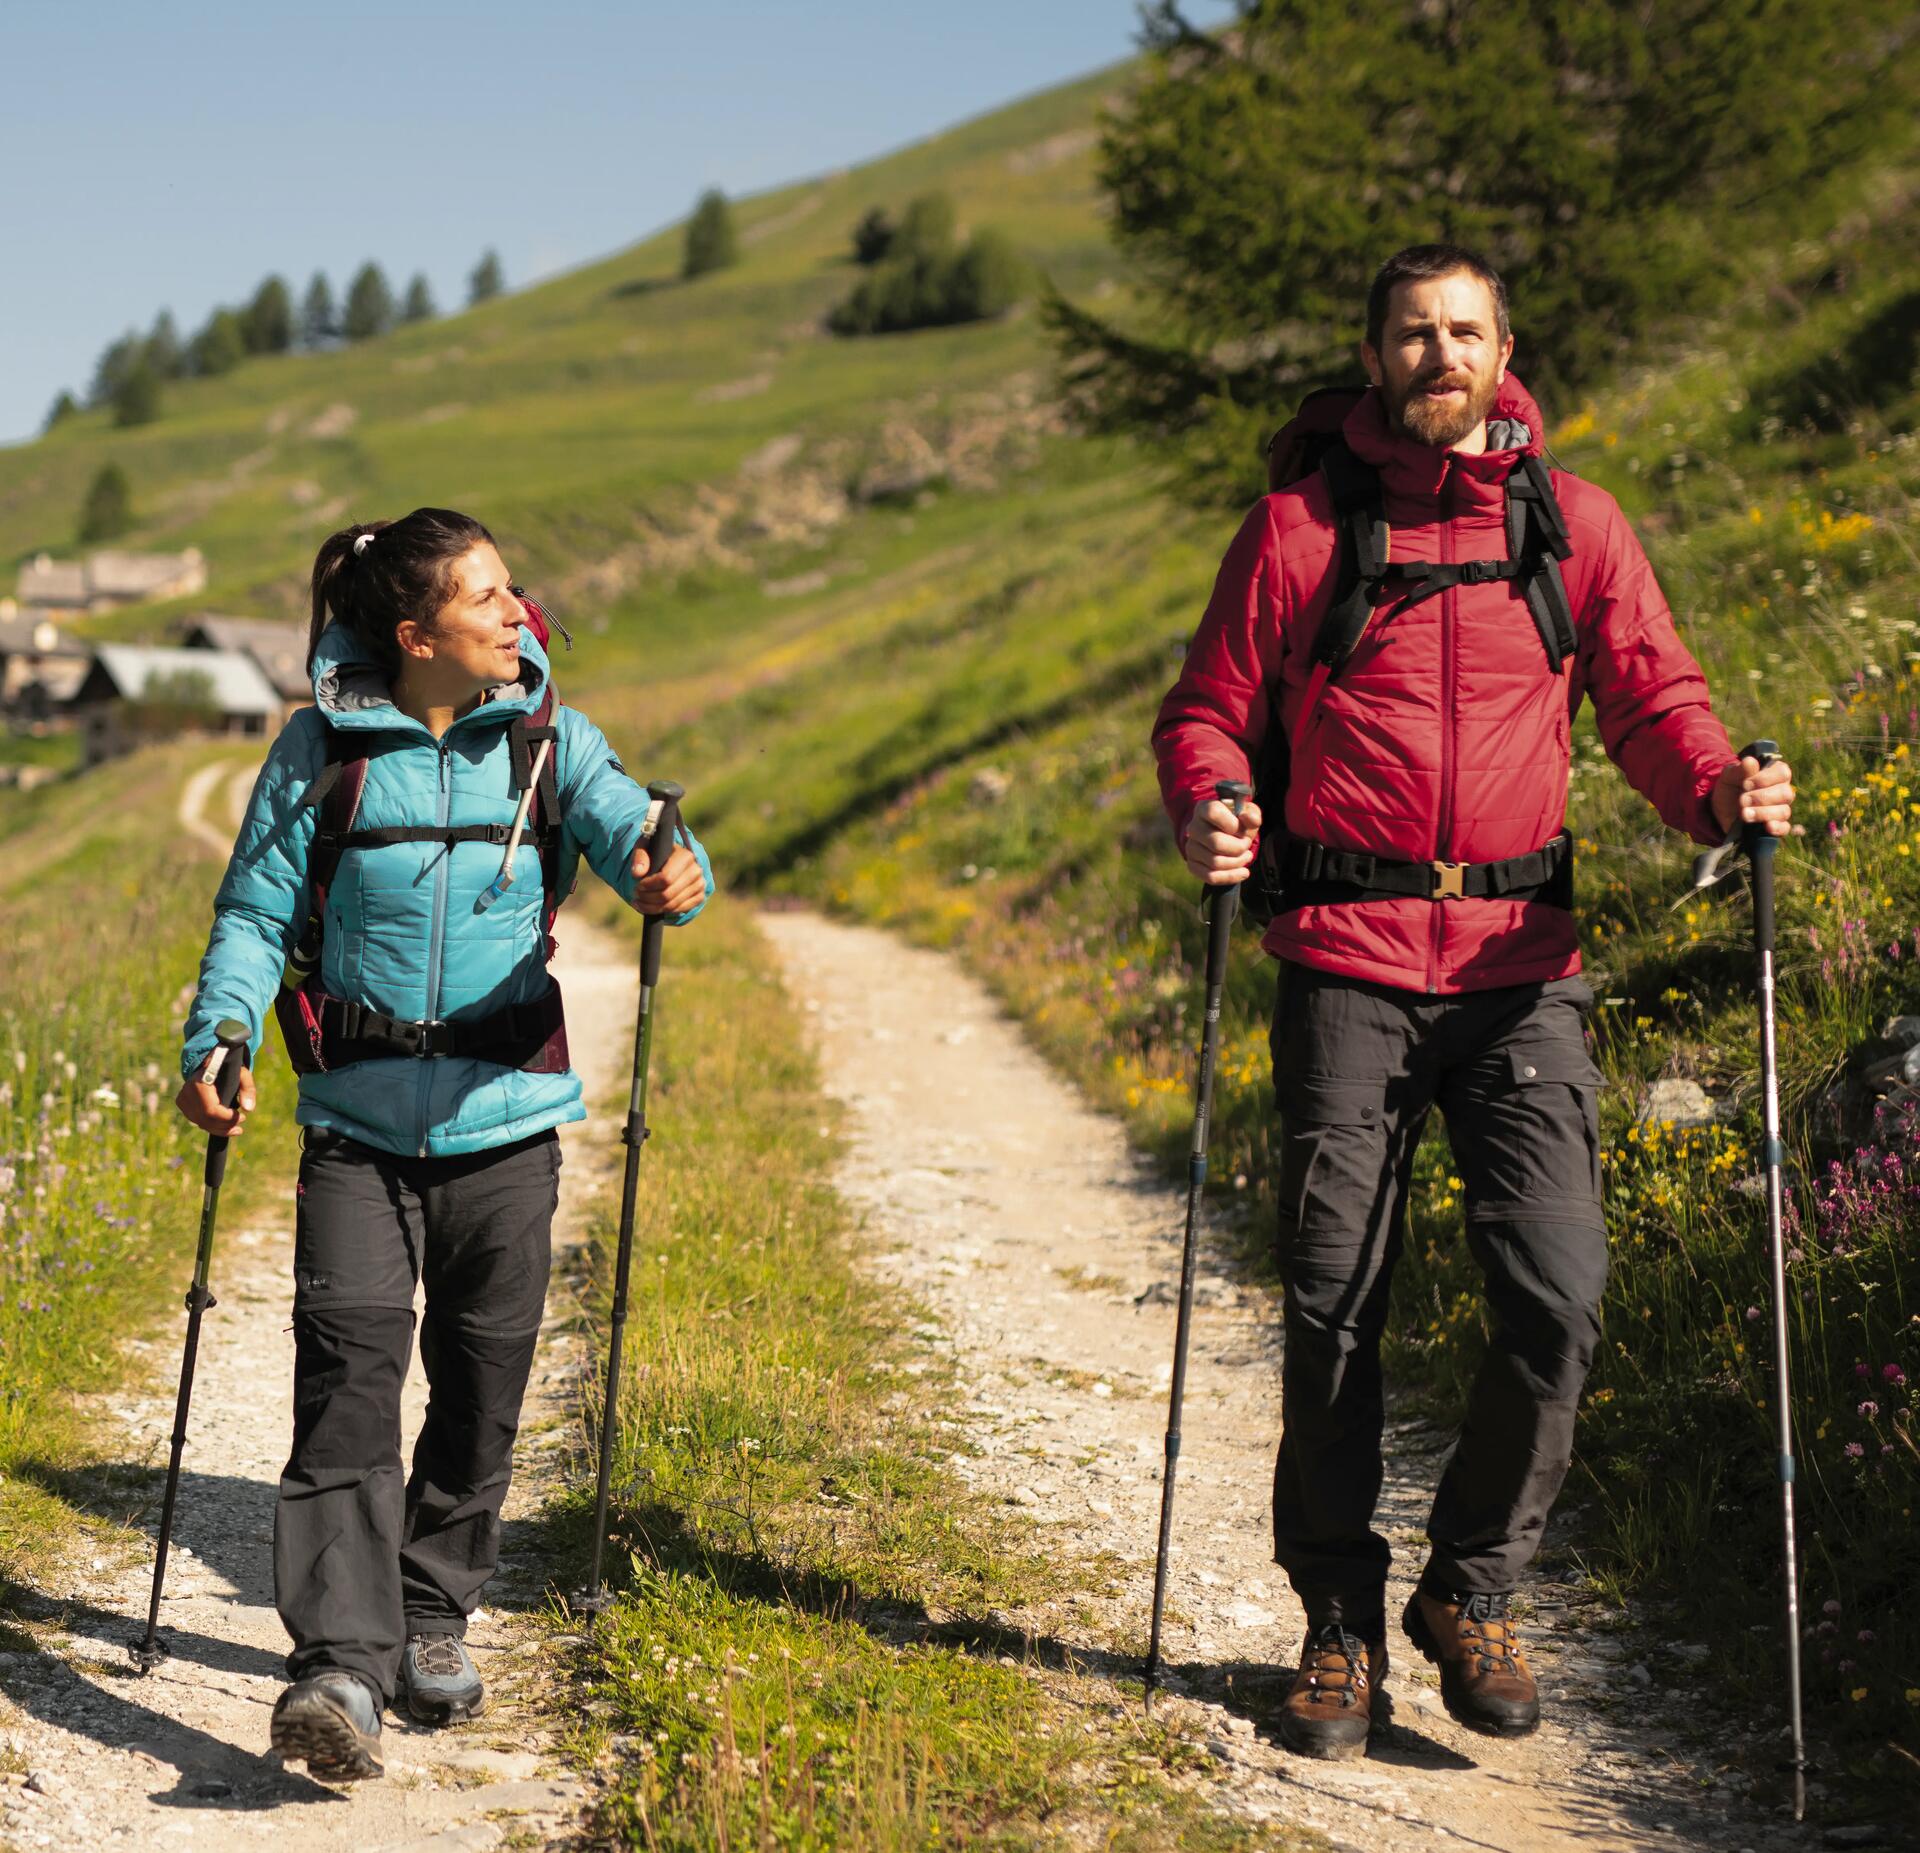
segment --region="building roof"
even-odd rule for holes
[[[19,602],[24,605],[45,605],[84,608],[88,597],[86,568],[82,562],[55,560],[42,553],[23,565],[19,574],[17,589]]]
[[[59,629],[49,619],[0,616],[0,655],[34,655],[84,658],[92,653],[86,644]]]
[[[240,651],[104,645],[95,651],[95,669],[80,693],[83,698],[91,692],[139,700],[153,679],[164,681],[179,676],[204,676],[211,682],[214,702],[222,714],[257,714],[271,716],[279,712],[281,699],[254,658]]]
[[[307,639],[305,626],[275,621],[203,614],[190,620],[182,632],[186,647],[200,653],[209,650],[237,650],[252,656],[284,700],[303,700],[311,697],[311,679],[306,665]]]
[[[102,550],[89,555],[84,572],[89,591],[93,596],[127,600],[139,599],[176,585],[205,585],[205,559],[198,548],[189,548],[180,553],[143,553]]]

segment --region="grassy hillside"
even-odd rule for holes
[[[772,436],[794,434],[805,447],[778,476],[826,468],[836,489],[852,484],[889,413],[927,425],[1005,397],[1012,377],[1045,363],[1034,319],[847,344],[823,333],[821,316],[861,275],[850,256],[850,228],[873,205],[897,209],[917,191],[938,186],[954,196],[962,226],[999,225],[1067,288],[1089,288],[1111,263],[1094,207],[1089,125],[1110,76],[1097,76],[1005,109],[873,164],[758,196],[735,207],[744,262],[683,285],[678,229],[667,230],[606,260],[468,312],[338,352],[250,361],[225,378],[171,385],[159,423],[122,432],[103,410],[68,421],[40,443],[0,452],[0,561],[70,544],[84,487],[104,460],[126,467],[142,524],[128,544],[201,545],[212,564],[207,602],[221,609],[297,609],[296,585],[322,536],[344,521],[433,501],[481,512],[531,582],[571,573],[687,525],[696,488],[721,484]],[[639,609],[599,597],[592,610],[617,626]]]
[[[741,265],[683,286],[674,233],[482,310],[336,355],[250,363],[229,379],[175,389],[161,423],[129,435],[90,415],[0,460],[0,558],[59,543],[99,462],[124,460],[151,539],[208,551],[216,606],[292,610],[316,540],[344,519],[435,501],[472,507],[581,636],[562,679],[640,770],[674,772],[731,888],[786,888],[957,948],[991,978],[1048,1053],[1169,1155],[1184,1136],[1199,937],[1192,890],[1171,853],[1144,749],[1147,725],[1197,615],[1230,523],[1174,509],[1139,456],[1070,436],[1045,400],[1046,355],[1033,319],[848,344],[819,333],[819,314],[852,284],[846,233],[865,207],[944,185],[969,223],[998,223],[1075,291],[1106,277],[1086,133],[1107,76],[1024,103],[881,162],[743,204]],[[1920,782],[1906,770],[1919,746],[1915,228],[1909,177],[1890,175],[1874,211],[1786,258],[1724,319],[1588,405],[1551,408],[1560,454],[1618,494],[1639,526],[1736,740],[1771,732],[1798,767],[1809,833],[1782,856],[1784,1073],[1796,1163],[1797,1358],[1814,1718],[1859,1766],[1918,1739],[1920,1626],[1902,1595],[1920,1576],[1910,1512],[1920,1452],[1910,1124],[1843,1124],[1827,1102],[1848,1058],[1892,1013],[1920,1008]],[[1670,1626],[1772,1715],[1778,1656],[1760,1233],[1747,1179],[1757,1114],[1744,911],[1737,901],[1669,912],[1687,855],[1607,765],[1585,719],[1575,733],[1584,943],[1597,984],[1616,1268],[1579,1450],[1582,1560],[1623,1597],[1671,1597]],[[1451,1407],[1474,1362],[1481,1321],[1443,1145],[1425,1149],[1392,1335],[1400,1376]],[[1247,952],[1234,971],[1215,1170],[1248,1244],[1264,1242],[1270,1100],[1263,1026],[1273,975]],[[1665,1074],[1703,1081],[1724,1117],[1692,1133],[1638,1122],[1645,1082]],[[114,619],[124,633],[159,627],[163,608]]]

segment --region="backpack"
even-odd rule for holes
[[[1268,493],[1280,492],[1317,471],[1327,485],[1337,532],[1334,595],[1313,642],[1312,663],[1300,717],[1303,730],[1326,687],[1342,670],[1381,605],[1387,581],[1398,576],[1409,589],[1390,605],[1389,618],[1458,584],[1518,580],[1542,644],[1548,669],[1556,678],[1577,646],[1570,605],[1559,565],[1573,548],[1545,463],[1533,455],[1522,455],[1506,484],[1507,558],[1450,564],[1390,561],[1390,533],[1378,472],[1349,449],[1341,430],[1366,388],[1338,387],[1311,392],[1267,445]],[[1253,767],[1254,796],[1264,822],[1253,870],[1241,889],[1241,910],[1259,931],[1290,905],[1298,905],[1299,858],[1284,828],[1284,808],[1291,770],[1291,744],[1281,724],[1278,687],[1269,691],[1269,722]]]
[[[308,862],[309,917],[283,971],[273,1008],[295,1073],[326,1072],[373,1057],[467,1056],[538,1073],[561,1073],[570,1065],[558,985],[531,1004],[510,1006],[481,1020],[413,1024],[325,992],[320,979],[326,900],[343,852],[405,842],[509,844],[513,827],[501,825],[355,827],[371,756],[353,737],[329,728],[327,761],[301,802],[319,813]],[[544,901],[542,929],[546,961],[554,956],[552,925],[566,894],[559,891],[564,817],[555,767],[559,747],[554,715],[558,700],[550,675],[535,712],[517,717],[508,728],[514,792],[527,796],[522,841],[532,842],[540,856]],[[563,627],[515,585],[529,631],[545,646],[551,623],[572,646]]]

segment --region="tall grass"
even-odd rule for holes
[[[199,1139],[174,1110],[181,1026],[205,932],[210,863],[173,836],[175,794],[198,749],[176,748],[147,753],[86,784],[4,796],[9,853],[0,918],[0,1588],[47,1572],[71,1538],[88,1501],[77,1471],[98,1458],[100,1444],[84,1422],[88,1396],[144,1368],[127,1341],[176,1329],[166,1317],[189,1276],[201,1194]],[[263,1061],[261,1105],[228,1172],[227,1217],[242,1213],[280,1174],[273,1141],[289,1119],[292,1089]]]

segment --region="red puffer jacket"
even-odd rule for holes
[[[1681,642],[1645,556],[1610,495],[1560,471],[1553,478],[1574,550],[1562,567],[1579,639],[1576,654],[1555,677],[1516,583],[1460,585],[1369,628],[1299,731],[1313,644],[1336,580],[1336,535],[1325,485],[1318,472],[1254,505],[1230,547],[1179,679],[1162,704],[1153,735],[1163,794],[1178,836],[1220,779],[1246,779],[1277,689],[1293,755],[1284,823],[1293,836],[1402,861],[1491,862],[1542,848],[1564,827],[1572,716],[1590,693],[1605,749],[1668,824],[1705,844],[1721,838],[1707,800],[1718,773],[1734,757],[1698,666]],[[1379,896],[1282,912],[1262,942],[1273,954],[1336,973],[1425,992],[1450,993],[1553,979],[1581,969],[1573,919],[1542,900]],[[1531,396],[1509,375],[1495,404],[1489,451],[1473,456],[1425,447],[1391,430],[1377,392],[1365,393],[1343,425],[1349,448],[1380,472],[1394,559],[1448,562],[1505,557],[1504,482],[1521,451],[1539,453],[1542,418]]]

